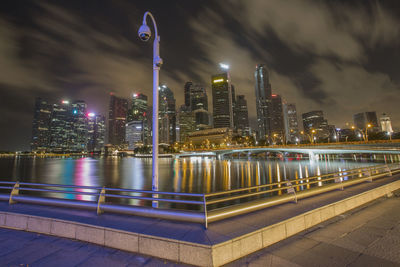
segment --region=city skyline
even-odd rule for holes
[[[86,100],[90,109],[106,115],[109,92],[114,91],[118,96],[127,97],[134,92],[140,92],[151,97],[151,48],[147,48],[135,37],[143,11],[150,9],[157,18],[161,37],[161,53],[165,63],[161,72],[161,78],[175,94],[177,106],[184,102],[183,86],[188,80],[205,85],[207,93],[211,97],[210,75],[218,72],[218,62],[225,62],[231,65],[232,82],[238,94],[245,95],[249,108],[249,116],[254,128],[255,117],[254,70],[256,64],[265,63],[271,74],[272,93],[281,95],[288,103],[296,103],[297,115],[314,110],[322,110],[330,123],[342,127],[346,122],[352,123],[353,114],[376,110],[378,117],[383,113],[390,115],[394,129],[399,129],[399,117],[396,104],[399,100],[398,53],[396,49],[399,39],[399,4],[394,1],[379,2],[339,1],[334,4],[300,1],[286,3],[254,1],[245,2],[233,1],[226,5],[213,1],[199,4],[177,1],[173,6],[155,0],[144,3],[134,3],[122,2],[115,4],[100,2],[96,6],[77,2],[34,3],[29,1],[23,4],[7,3],[0,10],[0,28],[2,33],[0,91],[3,118],[0,123],[2,129],[0,150],[24,150],[29,148],[31,123],[35,96],[44,96],[51,101],[64,98]],[[258,10],[263,10],[272,16],[262,16]],[[309,30],[307,23],[317,26],[313,31]],[[296,34],[289,34],[294,27],[298,30]],[[84,16],[88,11],[93,15],[88,18]],[[213,109],[209,96],[209,110]],[[274,20],[275,15],[279,17],[279,21]]]

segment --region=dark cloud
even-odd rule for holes
[[[286,102],[295,102],[300,113],[316,109],[324,110],[329,122],[341,126],[346,122],[351,122],[353,114],[360,111],[375,110],[379,113],[385,112],[391,115],[395,127],[400,127],[400,116],[398,110],[400,77],[399,73],[400,7],[396,1],[369,1],[249,0],[245,1],[232,0],[226,1],[69,1],[33,2],[25,1],[23,9],[20,2],[5,3],[0,9],[0,91],[2,116],[0,127],[7,130],[0,133],[0,149],[28,149],[34,96],[49,97],[52,101],[61,98],[82,99],[88,101],[90,110],[106,113],[108,96],[111,91],[127,97],[137,90],[151,96],[152,78],[151,62],[152,52],[151,43],[139,42],[136,32],[141,23],[144,11],[151,10],[156,17],[161,37],[161,54],[165,62],[161,72],[161,81],[166,83],[174,91],[178,106],[183,103],[183,86],[186,81],[192,80],[204,83],[207,87],[211,107],[210,75],[218,71],[217,64],[222,61],[230,64],[232,80],[238,93],[247,95],[251,119],[255,117],[254,73],[256,63],[266,63],[269,69],[273,91],[282,95]]]

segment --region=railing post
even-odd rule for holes
[[[295,202],[295,203],[299,202],[297,200],[297,196],[294,188],[291,182],[290,181],[286,183],[286,186],[290,187],[287,189],[287,193],[290,194],[294,194]]]
[[[206,230],[208,228],[207,213],[207,209],[206,196],[207,195],[203,194],[203,198],[204,212],[205,219],[204,224],[205,222],[205,226]]]
[[[342,175],[342,174],[340,171],[339,174],[335,174],[334,177],[335,175],[335,180],[334,178],[335,183],[340,183],[341,185],[341,189],[343,192],[344,188],[342,182],[343,182]]]
[[[372,170],[370,170],[374,167],[369,167],[368,170],[368,172],[367,172],[369,176],[368,182],[372,182],[373,181],[372,178]]]
[[[19,182],[17,181],[14,185],[14,186],[10,194],[9,200],[9,204],[14,204],[17,202],[13,200],[12,197],[19,194]]]
[[[393,175],[391,170],[388,164],[386,164],[386,168],[389,174],[389,176],[392,176]]]
[[[105,203],[105,188],[104,186],[100,192],[99,199],[98,197],[97,210],[97,215],[99,215],[103,213],[103,211],[101,209],[101,204]]]

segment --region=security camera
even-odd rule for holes
[[[151,31],[149,27],[145,24],[143,24],[139,29],[138,34],[139,38],[143,41],[148,41],[150,39],[151,35]]]

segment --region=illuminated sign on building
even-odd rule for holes
[[[222,78],[214,80],[213,79],[213,83],[217,83],[224,82],[224,79]]]

